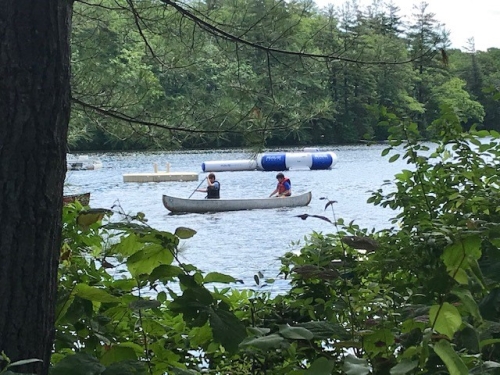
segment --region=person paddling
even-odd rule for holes
[[[207,178],[207,188],[205,189],[198,189],[195,191],[202,192],[206,192],[207,194],[206,198],[209,199],[219,199],[220,197],[220,183],[216,180],[215,175],[214,173],[210,173]]]
[[[276,175],[276,180],[277,178],[278,182],[276,189],[271,193],[269,197],[275,196],[278,197],[284,197],[291,196],[291,182],[289,178],[284,176],[281,172]]]

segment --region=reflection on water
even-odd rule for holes
[[[331,210],[324,211],[325,201],[318,198],[323,197],[337,201],[334,206],[336,219],[342,218],[347,222],[353,221],[362,227],[382,229],[392,226],[388,220],[396,215],[393,211],[370,205],[366,202],[370,195],[369,190],[375,190],[382,187],[384,180],[392,179],[395,174],[408,167],[404,161],[388,163],[388,159],[380,156],[385,145],[363,146],[342,146],[326,149],[337,153],[338,161],[333,170],[291,170],[284,173],[291,179],[293,192],[312,191],[312,202],[306,207],[269,210],[242,211],[204,214],[169,215],[162,203],[162,194],[188,198],[207,174],[202,172],[201,165],[204,161],[221,160],[250,159],[252,155],[241,151],[189,152],[163,153],[151,152],[94,154],[103,162],[103,169],[91,171],[67,171],[66,192],[91,192],[91,207],[111,208],[117,202],[128,213],[144,212],[150,225],[158,229],[173,232],[179,225],[197,230],[195,237],[181,242],[181,260],[195,265],[205,271],[216,271],[226,273],[244,281],[244,286],[255,286],[253,276],[260,271],[267,277],[276,277],[280,266],[279,257],[288,251],[297,251],[304,242],[304,238],[314,231],[327,233],[335,230],[329,222],[321,220],[302,220],[295,216],[303,214],[331,216]],[[274,190],[276,183],[275,172],[254,171],[216,172],[221,185],[221,197],[266,197]],[[123,183],[123,174],[153,172],[153,163],[158,165],[158,171],[164,171],[169,162],[171,172],[198,172],[201,180],[188,182]],[[282,288],[286,283],[277,282],[272,288]],[[204,193],[194,193],[193,197],[203,198]]]

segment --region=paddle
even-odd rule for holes
[[[199,185],[195,189],[188,198],[188,199],[191,198],[191,197],[196,191],[203,183],[206,179],[207,178],[203,178]]]

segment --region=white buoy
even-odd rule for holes
[[[225,161],[208,161],[202,163],[202,170],[205,172],[233,171],[243,171],[254,170],[257,168],[257,164],[256,160],[227,160]]]

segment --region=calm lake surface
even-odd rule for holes
[[[244,281],[243,287],[255,287],[254,275],[261,271],[266,278],[277,278],[280,263],[278,258],[288,251],[298,251],[304,243],[304,238],[313,232],[333,233],[335,229],[330,223],[316,219],[301,220],[296,214],[324,215],[332,219],[331,209],[324,210],[326,201],[318,198],[323,197],[339,202],[334,205],[335,217],[354,222],[362,227],[380,229],[392,227],[388,220],[396,215],[393,211],[366,204],[370,191],[383,187],[384,180],[392,180],[395,174],[408,167],[405,161],[388,162],[388,157],[380,157],[381,153],[388,145],[334,146],[320,151],[334,151],[339,160],[332,170],[290,170],[285,172],[292,182],[293,193],[312,191],[312,200],[308,207],[201,214],[171,214],[162,205],[162,194],[188,198],[207,174],[202,172],[201,164],[206,161],[241,160],[251,159],[252,155],[243,151],[184,152],[180,153],[155,153],[151,152],[90,154],[89,158],[100,158],[104,168],[92,171],[68,171],[66,182],[66,193],[81,192],[91,192],[91,208],[110,208],[118,202],[126,213],[144,212],[150,225],[158,229],[174,232],[177,227],[182,226],[196,230],[197,234],[192,238],[181,242],[181,260],[190,263],[207,272],[216,271],[228,274]],[[232,172],[215,172],[221,184],[221,197],[267,197],[276,187],[276,172],[256,171],[236,171]],[[123,183],[123,174],[153,172],[153,164],[157,163],[159,171],[165,171],[168,161],[171,172],[193,172],[199,174],[199,181],[146,183]],[[278,280],[272,287],[274,292],[286,287],[287,282]],[[205,193],[194,193],[193,198],[203,198]],[[286,149],[290,152],[298,152],[302,149]]]

